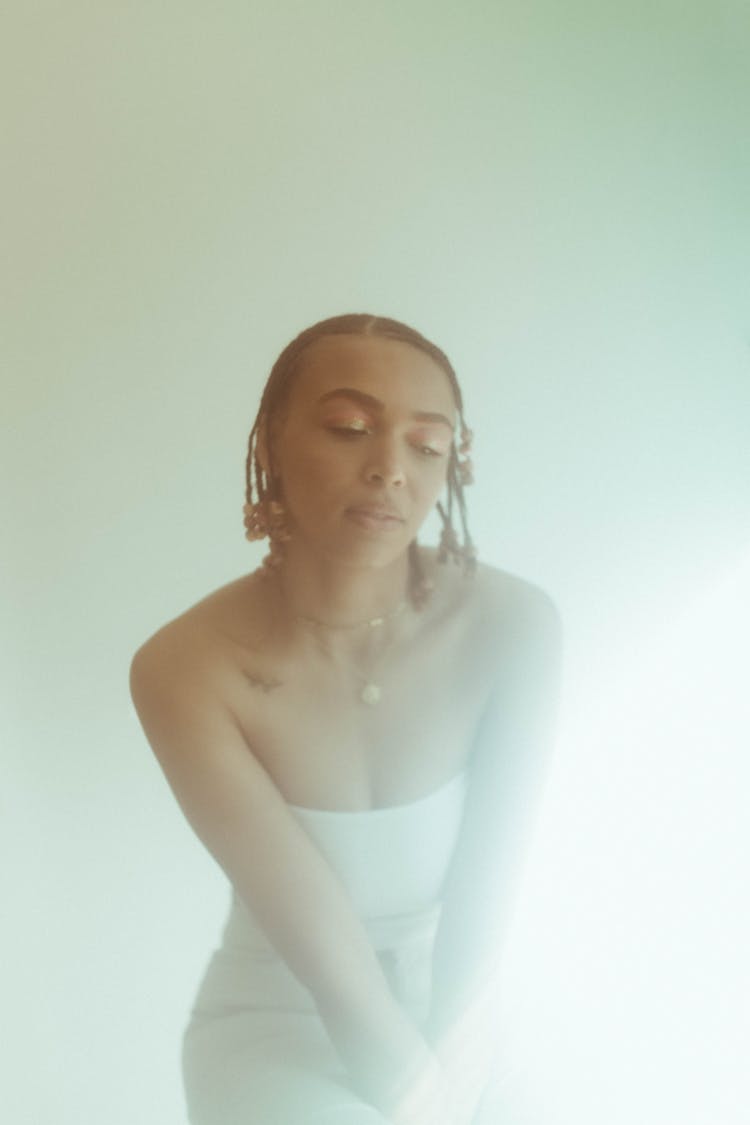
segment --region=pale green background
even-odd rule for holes
[[[569,661],[560,747],[517,932],[518,1044],[545,1124],[740,1122],[747,1031],[746,797],[750,399],[748,257],[750,20],[745,2],[532,3],[47,3],[15,3],[2,19],[3,213],[3,610],[3,992],[2,1119],[39,1125],[182,1123],[176,1044],[195,982],[221,922],[226,892],[216,869],[184,826],[138,728],[126,693],[129,655],[159,624],[257,560],[241,533],[243,447],[262,383],[279,349],[305,324],[340,311],[376,311],[410,321],[448,350],[460,374],[476,436],[477,483],[470,495],[472,526],[484,557],[547,586],[566,616]]]

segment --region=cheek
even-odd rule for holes
[[[332,461],[331,457],[308,447],[293,451],[285,450],[283,456],[280,460],[279,469],[283,495],[292,506],[297,507],[303,506],[307,508],[318,507],[324,509],[340,491],[347,478],[344,466]]]
[[[442,459],[429,467],[428,471],[424,472],[421,482],[421,489],[424,494],[430,496],[434,503],[438,499],[446,487],[448,467],[447,461]]]

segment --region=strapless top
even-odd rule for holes
[[[366,929],[375,951],[412,962],[417,951],[422,962],[428,957],[439,919],[442,887],[459,835],[468,784],[468,771],[463,771],[423,798],[393,806],[357,811],[321,810],[289,804],[289,808],[347,890],[352,906]],[[243,901],[233,892],[229,915],[224,928],[221,945],[210,962],[197,999],[197,1009],[204,1011],[245,1003],[290,1007],[305,1007],[298,985]]]
[[[468,775],[465,770],[425,797],[397,805],[358,811],[330,811],[290,805],[290,809],[344,884],[357,914],[371,926],[376,919],[418,911],[435,905],[438,901],[448,865],[456,844],[462,815]]]

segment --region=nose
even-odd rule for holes
[[[368,483],[389,487],[401,487],[405,482],[405,474],[402,460],[393,444],[382,442],[371,450],[371,454],[364,469],[364,476]]]

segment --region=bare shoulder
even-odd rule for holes
[[[179,686],[184,698],[188,690],[199,691],[204,697],[221,688],[232,668],[231,652],[238,639],[233,636],[233,625],[252,630],[253,606],[252,576],[245,576],[218,589],[161,627],[138,648],[131,662],[131,690],[137,710],[140,700],[156,691],[168,693]]]
[[[512,630],[554,638],[560,635],[561,624],[560,615],[556,605],[548,593],[539,586],[510,572],[487,565],[480,565],[473,580],[476,606],[490,629]]]
[[[559,644],[561,631],[561,619],[556,605],[548,593],[539,586],[511,572],[481,562],[473,574],[465,575],[460,568],[446,564],[442,567],[431,552],[427,557],[427,572],[445,592],[444,603],[463,621],[473,640],[484,649],[506,644],[510,640],[535,637],[540,643]]]

